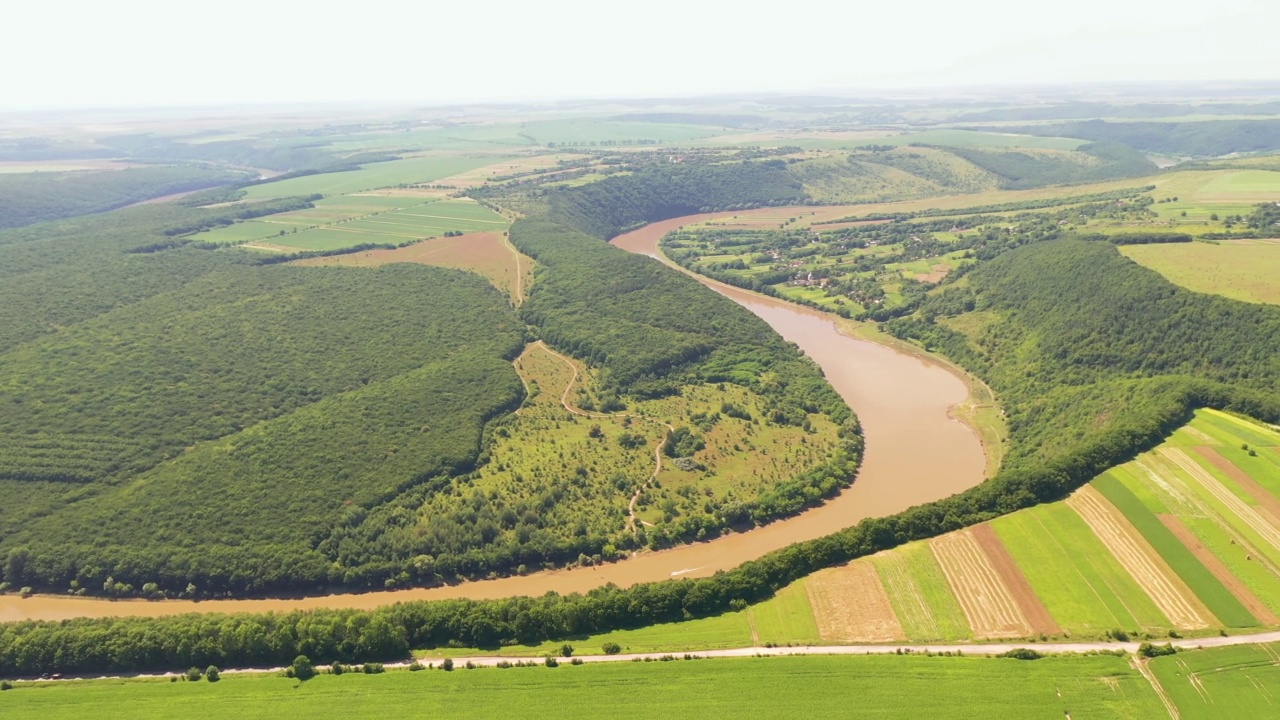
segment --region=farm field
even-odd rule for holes
[[[1124,246],[1122,253],[1137,262],[1160,273],[1171,282],[1197,292],[1216,294],[1246,302],[1280,304],[1280,239],[1274,240],[1238,240],[1213,243],[1184,243],[1160,246],[1144,245]]]
[[[478,155],[470,156],[433,155],[366,164],[358,170],[310,175],[245,187],[247,200],[256,200],[317,194],[340,195],[404,184],[428,183],[507,160],[510,156]]]
[[[1280,644],[1258,644],[1236,647],[1212,648],[1182,652],[1175,655],[1157,658],[1151,661],[1150,669],[1183,718],[1252,718],[1271,717],[1276,714],[1277,690],[1280,686]]]
[[[1280,434],[1255,423],[1205,409],[1154,451],[1101,476],[1063,502],[1041,505],[927,541],[915,542],[812,575],[789,586],[768,601],[720,616],[580,639],[584,648],[615,640],[627,651],[686,652],[750,638],[755,645],[973,641],[1004,639],[1106,640],[1117,636],[1163,638],[1171,633],[1210,635],[1222,629],[1243,631],[1280,625],[1280,543],[1280,523],[1267,507],[1280,508]],[[1162,462],[1159,477],[1143,470],[1161,457],[1195,457],[1195,472]],[[1191,494],[1192,483],[1222,484],[1220,495],[1237,499],[1220,502],[1213,493]],[[503,648],[496,653],[538,655],[559,645],[547,643],[536,647]],[[475,654],[476,650],[448,650],[455,656]]]
[[[342,196],[317,203],[317,207],[244,222],[193,236],[197,241],[228,242],[251,241],[246,245],[251,248],[299,251],[326,251],[367,244],[401,245],[440,236],[447,232],[503,231],[510,225],[507,219],[472,200],[450,199],[422,202],[421,198],[370,196]]]
[[[1086,142],[1078,139],[1032,136],[1007,133],[946,129],[912,132],[876,131],[770,131],[719,136],[699,144],[712,145],[796,146],[808,150],[852,149],[869,145],[885,145],[902,146],[914,143],[958,147],[973,147],[1075,149]]]
[[[470,271],[483,275],[518,304],[531,281],[535,264],[531,258],[521,255],[507,243],[500,232],[470,232],[459,236],[435,238],[401,248],[372,250],[296,261],[297,265],[374,267],[394,262],[411,262]]]
[[[846,718],[853,712],[861,716],[913,718],[923,715],[982,718],[1000,715],[1023,718],[1062,718],[1067,711],[1074,717],[1151,718],[1164,711],[1149,683],[1122,658],[1112,656],[1054,657],[1032,662],[987,658],[868,656],[763,658],[637,663],[599,663],[574,666],[410,672],[396,669],[380,675],[321,675],[306,682],[266,675],[226,675],[217,683],[172,683],[165,680],[102,680],[23,685],[0,696],[6,714],[54,719],[87,717],[136,719],[182,717],[253,719],[287,717],[382,718],[397,715],[473,718],[543,718],[550,708],[607,706],[612,718],[690,718],[793,715],[799,707],[810,718]]]

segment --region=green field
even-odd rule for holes
[[[1214,615],[1227,627],[1257,627],[1259,623],[1226,588],[1156,516],[1153,512],[1140,501],[1112,471],[1092,481],[1093,485],[1124,515]]]
[[[1112,629],[1136,629],[1157,630],[1170,628],[1170,622],[1073,509],[1061,502],[1039,506],[995,520],[991,524],[1053,618],[1067,634],[1099,634]]]
[[[1259,645],[1206,649],[1179,653],[1174,656],[1156,658],[1150,665],[1152,672],[1185,719],[1253,718],[1276,717],[1280,703],[1280,645]]]
[[[1158,272],[1173,283],[1197,292],[1216,294],[1246,302],[1280,304],[1280,240],[1239,240],[1214,243],[1186,243],[1171,245],[1137,245],[1124,247],[1122,251],[1127,257]]]
[[[821,641],[803,579],[780,590],[773,598],[748,608],[747,612],[755,645],[770,643],[777,645],[790,644],[815,644]]]
[[[380,675],[322,675],[305,682],[274,676],[224,676],[219,683],[154,680],[105,680],[23,685],[0,695],[0,707],[8,717],[131,719],[187,717],[248,719],[324,717],[381,720],[393,716],[471,718],[543,718],[560,711],[615,718],[793,717],[801,708],[806,718],[882,717],[1039,718],[1152,718],[1163,712],[1158,698],[1145,679],[1122,658],[1110,656],[1048,658],[1033,662],[984,658],[870,656],[866,657],[810,657],[729,659],[525,668],[411,672],[396,670]]]
[[[908,639],[915,642],[947,641],[969,639],[973,636],[968,622],[927,543],[911,543],[895,550],[873,556],[871,560],[875,565],[895,613]]]
[[[238,223],[192,236],[196,241],[227,243],[256,242],[261,245],[306,251],[334,250],[369,243],[399,245],[442,235],[449,231],[468,232],[504,230],[510,225],[507,219],[478,203],[465,199],[425,200],[418,197],[395,197],[348,195],[319,200],[315,207]]]
[[[246,187],[246,199],[255,200],[316,194],[337,195],[406,184],[427,183],[485,166],[510,160],[510,156],[487,155],[471,156],[440,156],[414,157],[364,165],[358,170],[310,175]]]

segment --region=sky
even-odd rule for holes
[[[0,110],[59,108],[376,101],[440,104],[468,101],[676,96],[746,92],[792,92],[1131,81],[1280,80],[1276,28],[1280,27],[1280,2],[1273,0],[1076,0],[1052,4],[1023,0],[893,0],[882,2],[791,0],[784,2],[651,0],[629,3],[564,0],[470,0],[466,2],[367,0],[348,3],[283,0],[222,0],[212,3],[138,0],[9,3],[2,13],[6,30],[0,52]]]

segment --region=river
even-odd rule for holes
[[[24,599],[12,594],[0,596],[0,621],[112,616],[157,616],[193,612],[259,612],[319,608],[371,608],[402,601],[464,597],[479,599],[558,592],[583,592],[607,583],[623,586],[678,577],[699,577],[730,568],[796,542],[820,537],[850,526],[867,517],[887,515],[959,492],[983,481],[986,461],[976,432],[951,416],[951,409],[969,396],[965,382],[946,368],[881,345],[842,334],[827,314],[699,278],[704,284],[754,312],[818,363],[833,386],[857,413],[867,439],[864,460],[855,484],[827,503],[797,516],[746,532],[657,552],[641,553],[619,562],[591,567],[546,572],[441,587],[324,595],[285,599],[141,601],[42,595]],[[615,246],[661,259],[657,244],[667,232],[707,216],[692,216],[652,224],[614,239]]]

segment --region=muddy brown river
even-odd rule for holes
[[[827,378],[859,416],[867,440],[864,461],[855,484],[822,506],[763,527],[706,542],[636,555],[618,563],[439,587],[281,599],[181,601],[123,601],[55,596],[0,596],[0,621],[109,616],[154,616],[194,612],[259,612],[319,608],[370,608],[402,601],[464,597],[479,599],[523,595],[582,592],[607,583],[623,586],[678,577],[699,577],[733,567],[790,544],[826,535],[850,526],[867,517],[887,515],[970,488],[984,479],[985,458],[976,432],[951,416],[951,409],[969,396],[965,382],[947,369],[878,344],[840,334],[829,315],[700,278],[708,286],[754,312],[821,366]],[[692,216],[656,223],[613,240],[617,247],[661,259],[656,244],[667,232],[706,216]]]

